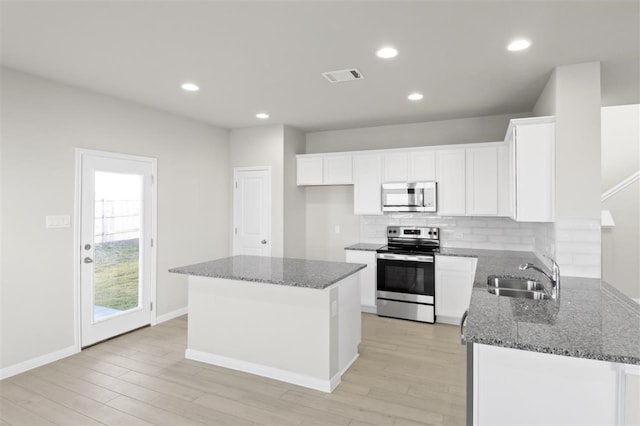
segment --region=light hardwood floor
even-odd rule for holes
[[[233,425],[267,424],[274,425],[463,425],[465,421],[465,348],[459,345],[458,327],[438,324],[430,325],[363,314],[363,332],[359,358],[346,373],[337,389],[329,394],[185,359],[187,316],[182,317],[128,334],[87,349],[76,355],[13,377],[0,382],[0,424],[31,425],[55,424],[74,425],[106,424],[123,425],[155,424],[178,425],[202,424]]]

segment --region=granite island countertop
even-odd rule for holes
[[[478,262],[468,316],[464,329],[465,340],[469,342],[590,359],[640,365],[640,306],[601,279],[569,277],[561,277],[560,300],[545,300],[537,301],[492,295],[487,290],[487,276],[492,274],[522,276],[536,278],[544,284],[549,292],[548,280],[541,274],[532,270],[518,271],[518,265],[528,262],[543,266],[533,253],[508,251],[442,248],[439,255],[478,257]]]
[[[197,276],[264,283],[271,284],[309,288],[322,290],[351,275],[366,267],[365,264],[285,258],[240,255],[169,269],[169,272]]]

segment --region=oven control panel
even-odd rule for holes
[[[387,238],[402,238],[425,239],[439,239],[439,228],[435,227],[413,227],[391,226],[387,226]]]

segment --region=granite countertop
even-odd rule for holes
[[[386,244],[361,243],[359,243],[346,247],[345,246],[345,250],[351,250],[370,251],[375,251],[385,246]]]
[[[365,264],[271,257],[251,256],[242,255],[225,258],[169,269],[169,272],[198,276],[236,280],[318,289],[324,289],[366,267]]]
[[[494,295],[487,292],[487,276],[492,274],[522,276],[538,279],[549,289],[548,279],[536,271],[518,271],[518,265],[528,262],[543,266],[533,253],[505,251],[442,248],[440,255],[471,256],[479,258],[464,334],[466,341],[497,346],[583,358],[640,365],[640,306],[605,282],[599,279],[568,277],[561,277],[560,299],[536,301]]]

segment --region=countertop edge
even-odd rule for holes
[[[326,280],[326,284],[324,284],[322,288],[314,287],[306,283],[295,281],[288,281],[272,280],[250,277],[246,277],[230,274],[213,273],[209,274],[188,272],[183,269],[193,265],[187,265],[183,267],[178,267],[169,269],[168,272],[190,276],[194,276],[208,278],[215,278],[259,283],[292,287],[305,288],[316,290],[324,290],[336,283],[354,274],[367,267],[366,264],[348,262],[355,267],[350,271],[340,275],[335,278]]]

